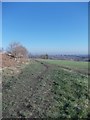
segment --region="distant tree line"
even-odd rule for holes
[[[40,58],[43,59],[48,59],[48,54],[44,54],[46,55],[41,55]]]

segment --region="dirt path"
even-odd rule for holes
[[[31,91],[31,95],[29,100],[26,99],[26,101],[29,103],[26,105],[26,109],[29,110],[31,109],[32,113],[31,111],[31,116],[29,117],[34,118],[38,118],[42,117],[43,118],[47,116],[45,115],[47,111],[47,110],[49,107],[51,103],[52,102],[53,102],[51,91],[50,92],[52,85],[51,87],[51,82],[46,79],[47,76],[46,76],[48,73],[50,69],[50,66],[42,62],[40,62],[36,60],[34,60],[44,66],[45,69],[35,78],[34,77]]]
[[[40,71],[37,71],[34,73],[28,69],[26,72],[26,70],[21,72],[21,73],[16,80],[17,81],[13,81],[10,88],[8,88],[8,90],[3,92],[3,102],[5,99],[5,102],[9,104],[7,108],[7,105],[5,109],[3,112],[3,116],[6,117],[24,117],[35,118],[46,117],[47,112],[50,106],[53,102],[53,96],[51,92],[52,83],[48,75],[49,75],[50,69],[51,69],[50,66],[44,63],[40,62],[36,60],[35,59],[35,63],[41,65]],[[24,80],[21,78],[25,78]],[[36,69],[38,70],[38,68]],[[6,99],[7,97],[7,101]],[[36,74],[37,73],[39,74]]]

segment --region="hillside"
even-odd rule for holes
[[[61,66],[55,64],[51,64],[50,61],[46,63],[45,61],[37,60],[32,60],[29,64],[24,67],[19,74],[13,75],[15,74],[6,74],[6,71],[3,71],[3,87],[2,91],[3,95],[3,117],[8,118],[57,118],[87,118],[88,114],[88,99],[90,98],[88,94],[88,79],[87,75],[76,72],[77,71],[70,71],[66,68],[63,69]],[[72,70],[73,70],[74,67],[72,65]],[[58,62],[54,61],[55,62],[57,63]]]

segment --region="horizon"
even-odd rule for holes
[[[66,3],[41,3],[43,2],[37,3],[19,3],[15,2],[17,3],[2,3],[2,7],[3,29],[2,31],[3,35],[2,34],[3,40],[2,46],[5,50],[11,42],[19,42],[23,45],[29,50],[31,54],[75,54],[88,54],[88,8],[88,4],[87,2],[83,3],[84,2],[78,3],[79,2],[73,3],[72,2]]]

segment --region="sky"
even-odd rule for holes
[[[86,2],[74,2],[76,3],[70,2],[41,2],[16,2],[14,3],[6,2],[2,4],[2,36],[3,40],[2,42],[2,46],[6,49],[10,43],[15,41],[19,42],[23,45],[33,54],[42,54],[46,53],[51,54],[87,54],[88,52],[88,3]]]
[[[1,0],[4,2],[89,2],[89,0]]]

